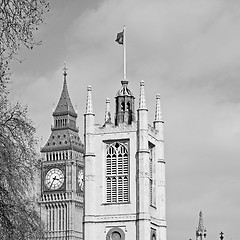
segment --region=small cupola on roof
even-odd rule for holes
[[[126,27],[124,26],[123,32],[119,33],[118,33],[117,37],[116,42],[122,45],[123,45],[123,79],[121,82],[122,86],[120,90],[117,93],[115,99],[116,110],[115,113],[115,124],[116,126],[123,123],[131,125],[135,120],[134,100],[135,98],[132,93],[128,88],[128,83],[126,69]]]
[[[135,98],[132,93],[128,88],[128,80],[125,79],[121,81],[122,85],[122,87],[117,93],[115,99],[116,106],[115,121],[115,125],[119,125],[121,123],[132,124],[133,121],[135,121],[135,117],[134,100]]]
[[[61,95],[59,101],[55,110],[53,113],[53,116],[70,115],[73,117],[77,117],[77,115],[73,107],[69,94],[67,86],[67,79],[66,81],[67,75],[67,69],[65,65],[63,70],[64,70],[63,74],[64,78],[63,87]]]

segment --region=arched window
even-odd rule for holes
[[[123,102],[121,102],[121,111],[125,111],[125,103]]]
[[[132,110],[130,108],[131,106],[129,101],[127,104],[127,111],[128,111]]]
[[[156,240],[157,239],[156,236],[156,229],[152,228],[151,229],[151,240]]]
[[[106,201],[109,203],[119,203],[128,202],[129,200],[129,157],[128,150],[126,144],[120,143],[121,142],[117,142],[112,144],[107,145],[106,166]]]

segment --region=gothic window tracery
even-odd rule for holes
[[[107,145],[106,160],[106,202],[109,203],[121,203],[128,202],[129,200],[129,155],[127,145],[127,143],[124,144],[119,142],[116,142],[111,144]]]

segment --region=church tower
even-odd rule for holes
[[[40,202],[41,216],[45,223],[47,231],[46,235],[46,239],[66,239],[73,240],[82,239],[82,227],[83,205],[83,154],[84,148],[78,134],[78,128],[76,125],[77,116],[70,99],[67,86],[67,70],[64,66],[63,81],[63,89],[59,101],[55,110],[53,113],[53,126],[51,126],[51,134],[46,144],[41,150],[42,156],[41,179],[41,197]]]
[[[110,99],[106,100],[105,116],[103,125],[95,124],[95,115],[93,110],[92,95],[92,90],[90,85],[87,90],[87,98],[86,111],[84,115],[84,139],[85,153],[84,178],[85,182],[84,193],[84,216],[83,220],[84,236],[84,240],[166,240],[166,212],[165,189],[165,167],[164,152],[163,123],[160,104],[160,94],[156,98],[156,103],[155,118],[152,126],[148,124],[148,110],[146,104],[144,89],[144,81],[140,82],[140,94],[137,112],[137,117],[135,114],[135,97],[128,87],[128,82],[125,78],[121,83],[121,88],[117,93],[115,99],[115,115],[113,119],[111,118],[110,107]]]
[[[199,216],[199,221],[198,226],[196,230],[196,240],[202,240],[206,239],[207,233],[206,229],[203,224],[203,216],[202,211],[200,211]]]

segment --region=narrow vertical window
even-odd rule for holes
[[[49,210],[49,230],[51,231],[52,218],[51,214],[52,214],[51,210],[52,211],[50,207]]]
[[[61,231],[61,221],[62,221],[61,217],[61,213],[62,209],[61,211],[61,206],[59,206],[59,214],[58,218],[59,226],[59,231]]]
[[[115,142],[117,143],[107,144],[106,163],[106,199],[107,203],[119,203],[128,202],[129,200],[129,156],[128,152],[127,143]]]
[[[65,206],[63,206],[62,209],[62,230],[66,229],[64,227],[64,218],[65,210],[64,212]]]
[[[125,111],[125,103],[123,102],[121,102],[121,111]]]
[[[153,168],[152,170],[153,166],[152,151],[152,147],[150,150],[149,159],[149,179],[150,183],[149,181],[150,187],[149,186],[150,192],[150,204],[153,205],[153,170],[152,172]]]
[[[151,228],[151,236],[150,240],[156,240],[156,229]]]
[[[149,143],[149,179],[150,201],[150,205],[155,206],[156,206],[156,192],[155,185],[156,181],[155,166],[155,158],[154,154],[155,146],[153,144]]]
[[[53,207],[52,212],[52,228],[53,232],[55,230],[54,227],[55,229],[54,223],[55,225],[55,212]]]
[[[131,110],[130,103],[129,101],[127,104],[127,111],[130,111]]]

